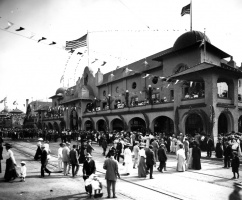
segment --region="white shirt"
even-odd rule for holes
[[[21,166],[20,169],[20,173],[22,177],[26,177],[26,173],[27,169],[25,165],[23,166]]]
[[[142,148],[139,152],[139,156],[144,156],[142,157],[146,158],[145,150]]]
[[[16,164],[16,162],[12,151],[9,149],[7,152],[7,158],[12,158],[13,163]]]
[[[62,155],[63,157],[62,152],[63,148],[61,146],[58,150],[58,159],[61,160],[62,160]]]

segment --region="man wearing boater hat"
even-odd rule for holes
[[[87,152],[86,159],[84,162],[83,167],[83,177],[84,181],[89,178],[89,177],[91,174],[95,174],[96,170],[96,167],[95,162],[96,161],[92,160],[92,155],[88,153]],[[88,188],[85,188],[87,192],[88,192]]]

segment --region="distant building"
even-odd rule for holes
[[[172,47],[160,52],[123,67],[117,68],[114,65],[114,70],[104,75],[99,68],[95,76],[92,69],[85,67],[82,77],[78,79],[75,86],[68,88],[59,88],[54,96],[51,97],[52,101],[52,107],[48,110],[39,110],[42,116],[46,116],[41,120],[42,127],[60,130],[65,128],[70,129],[95,130],[103,131],[108,130],[142,131],[163,132],[170,134],[184,133],[193,135],[198,132],[204,134],[213,136],[216,142],[218,135],[233,131],[242,131],[242,107],[241,94],[242,90],[241,85],[242,72],[233,60],[232,56],[216,47],[210,42],[209,38],[199,31],[193,31],[182,34],[177,39]],[[230,58],[230,61],[226,62],[225,58]]]
[[[24,119],[25,118],[25,114],[20,110],[16,108],[11,111],[4,109],[4,110],[0,112],[0,128],[22,128]]]

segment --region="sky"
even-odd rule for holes
[[[171,47],[180,35],[190,30],[190,15],[181,16],[181,8],[189,4],[190,0],[89,0],[0,0],[0,101],[7,96],[7,105],[10,110],[16,108],[26,111],[24,106],[26,99],[34,100],[50,101],[49,97],[54,95],[58,88],[72,86],[82,74],[85,67],[89,65],[95,75],[99,67],[104,74],[108,72],[151,55]],[[212,44],[233,56],[234,61],[240,66],[242,61],[241,49],[242,43],[241,31],[242,5],[242,0],[192,0],[192,29],[206,33]],[[88,52],[86,47],[76,50],[72,55],[63,49],[65,42],[79,38],[88,33]],[[5,30],[9,22],[13,22],[12,26]],[[20,27],[24,27],[24,31],[14,31]],[[77,55],[76,52],[82,52],[84,56]],[[42,37],[48,38],[37,43]],[[49,45],[53,40],[57,45]],[[0,103],[0,111],[5,106]],[[17,101],[18,105],[13,105],[13,101]],[[64,81],[59,81],[64,74]],[[106,64],[102,66],[104,60]]]

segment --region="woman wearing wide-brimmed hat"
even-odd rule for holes
[[[3,146],[5,146],[7,151],[6,168],[4,178],[6,182],[9,181],[13,180],[18,177],[18,174],[15,167],[16,167],[16,162],[14,156],[14,155],[11,149],[12,147],[12,145],[8,143],[7,143]]]

